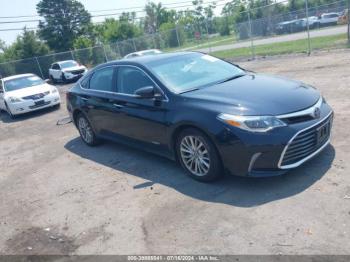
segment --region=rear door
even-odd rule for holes
[[[61,69],[59,65],[60,64],[54,63],[56,64],[53,64],[50,70],[50,72],[53,78],[56,79],[61,79]]]
[[[88,117],[96,132],[102,135],[112,132],[111,128],[112,124],[115,120],[115,109],[113,96],[116,92],[115,66],[107,66],[96,71],[88,78],[81,82],[81,86],[84,91],[79,95],[82,105],[83,110],[85,111]]]

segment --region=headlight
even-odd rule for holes
[[[20,99],[16,97],[10,97],[8,98],[11,103],[21,102],[21,99]]]
[[[273,116],[239,116],[227,114],[220,114],[219,116],[218,114],[218,119],[232,126],[236,127],[253,132],[266,132],[274,128],[286,126],[284,122]]]

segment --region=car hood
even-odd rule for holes
[[[53,88],[54,87],[46,83],[45,84],[29,87],[13,91],[7,92],[6,93],[6,97],[11,97],[11,96],[19,98],[37,94],[39,93],[43,93],[49,91],[51,91]]]
[[[76,66],[62,69],[63,72],[69,72],[73,71],[78,70],[86,69],[86,67],[82,65],[78,66]]]
[[[305,109],[315,104],[320,97],[319,92],[315,89],[300,82],[287,79],[280,77],[274,77],[266,75],[256,74],[247,74],[245,76],[226,82],[194,91],[182,94],[182,96],[195,99],[198,102],[203,101],[211,103],[219,110],[223,113],[229,113],[243,115],[277,115],[289,113]]]

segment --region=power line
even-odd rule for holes
[[[118,8],[113,9],[97,10],[92,10],[90,11],[88,10],[89,13],[112,11],[128,10],[135,9],[143,9],[146,7],[144,6],[134,6],[136,7]],[[187,3],[191,3],[194,1],[184,1],[180,2],[176,2],[164,4],[161,5],[166,9],[172,9],[176,8],[189,7],[193,6],[193,4],[189,5],[181,6],[165,7],[169,5],[174,5]],[[10,16],[1,16],[0,19],[6,19],[21,18],[40,17],[39,15],[36,15],[32,14],[34,15],[30,15]],[[203,2],[203,4],[207,4],[225,1],[229,1],[227,0],[217,0],[215,1]],[[99,15],[93,15],[90,17],[97,17],[106,16],[109,14],[103,14]],[[135,13],[146,12],[143,10],[136,10],[138,11],[134,11]],[[123,12],[121,13],[115,13],[118,14],[122,14]]]

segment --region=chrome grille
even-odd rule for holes
[[[22,97],[22,99],[27,100],[35,100],[42,99],[42,98],[50,93],[48,90],[47,92],[35,94],[36,95],[25,96],[27,97]]]
[[[332,114],[316,125],[308,129],[297,134],[288,145],[283,157],[281,164],[282,168],[284,166],[291,165],[300,161],[307,157],[318,150],[320,148],[329,140],[330,132],[332,121]],[[320,137],[320,131],[323,134]]]

